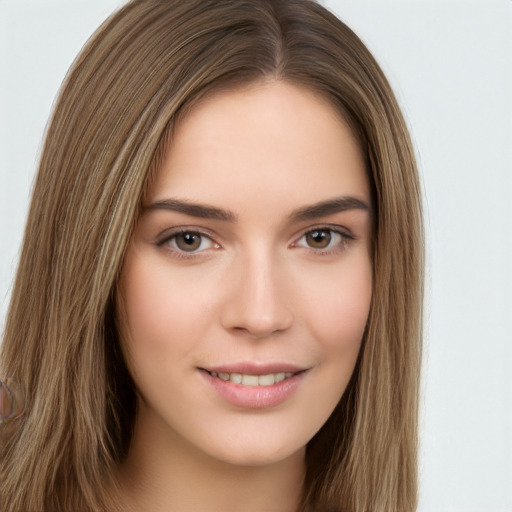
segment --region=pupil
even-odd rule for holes
[[[195,250],[200,247],[201,240],[200,235],[188,232],[181,234],[177,236],[176,243],[180,249],[187,251]]]
[[[314,231],[307,235],[307,240],[309,245],[314,248],[326,248],[329,244],[331,240],[331,234],[327,231]]]
[[[190,245],[194,244],[196,236],[193,235],[189,233],[187,233],[183,235],[185,243],[189,245]]]

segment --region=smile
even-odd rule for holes
[[[275,364],[264,367],[252,364],[238,364],[231,367],[220,367],[213,369],[200,368],[200,374],[212,390],[225,401],[238,408],[255,409],[271,408],[288,401],[297,391],[308,372],[307,370],[288,365]]]
[[[293,376],[293,372],[287,372],[271,373],[264,375],[257,375],[237,373],[211,372],[207,372],[213,377],[221,379],[224,381],[229,381],[235,384],[239,384],[243,386],[248,386],[252,387],[259,386],[270,386],[283,381]]]

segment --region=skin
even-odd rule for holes
[[[349,127],[326,100],[314,93],[282,81],[269,81],[234,91],[224,91],[203,99],[178,123],[171,145],[158,172],[126,255],[119,286],[120,337],[125,357],[139,392],[139,409],[132,447],[120,474],[126,510],[167,511],[295,511],[304,475],[305,446],[328,418],[344,392],[355,365],[371,302],[370,217],[370,194],[363,158]],[[260,408],[233,406],[213,388],[202,369],[241,362],[291,364],[304,370],[295,391],[278,405]],[[230,219],[206,218],[170,209],[168,199],[229,210]],[[346,210],[296,214],[299,210],[340,197],[359,200]],[[186,245],[181,231],[191,232]]]

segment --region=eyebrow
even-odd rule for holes
[[[185,201],[169,198],[152,203],[144,208],[145,211],[164,210],[174,211],[198,218],[218,220],[229,222],[234,222],[238,219],[234,213],[228,210],[204,204]],[[314,219],[354,209],[366,211],[370,210],[369,204],[363,200],[353,197],[340,197],[327,200],[295,210],[289,215],[289,219],[293,222],[297,222]]]
[[[230,211],[208,205],[197,203],[192,203],[175,199],[167,199],[157,201],[144,208],[144,210],[168,210],[186,214],[187,215],[199,218],[210,219],[232,222],[236,221],[236,215]]]
[[[353,197],[340,197],[320,202],[303,208],[298,209],[291,213],[290,218],[294,222],[301,221],[310,220],[350,210],[361,210],[369,212],[370,211],[370,207],[368,203],[360,199]]]

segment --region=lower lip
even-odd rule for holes
[[[240,408],[259,409],[274,407],[284,402],[294,394],[304,377],[305,371],[295,374],[288,378],[278,383],[267,386],[245,386],[221,379],[213,376],[205,370],[200,371],[206,380],[221,397],[231,404]]]

